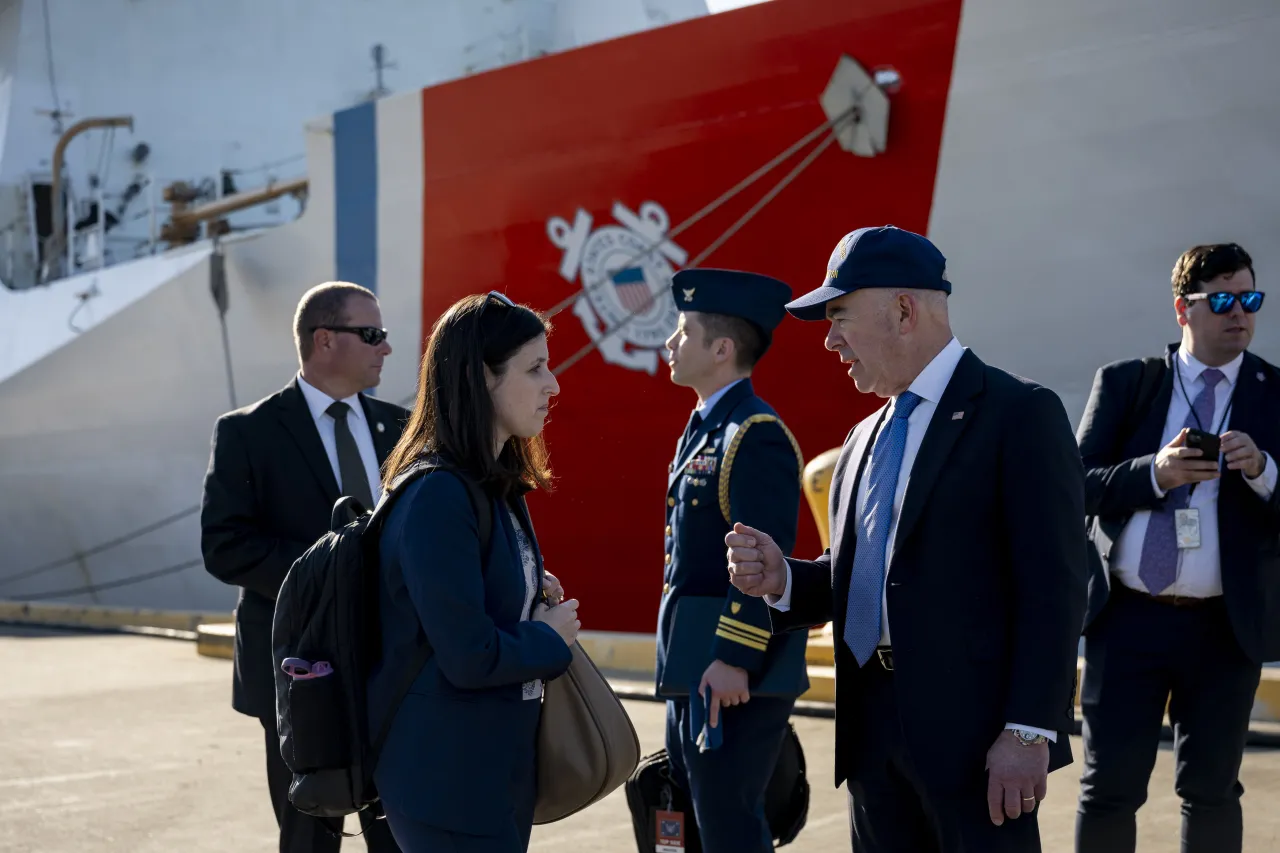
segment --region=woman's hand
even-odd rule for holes
[[[548,603],[553,606],[558,605],[563,601],[564,591],[560,582],[553,574],[544,571],[544,576],[542,588]]]
[[[580,623],[577,614],[578,600],[572,599],[553,607],[540,603],[535,607],[532,620],[546,623],[556,631],[566,644],[571,646],[577,639]]]

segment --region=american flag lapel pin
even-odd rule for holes
[[[951,417],[952,420],[961,420],[964,415],[964,411],[955,411]]]

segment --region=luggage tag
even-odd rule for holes
[[[1201,536],[1199,514],[1198,508],[1175,509],[1175,522],[1176,544],[1179,549],[1193,549],[1201,546]]]
[[[684,824],[684,815],[680,812],[674,811],[656,810],[655,853],[684,853],[685,849]]]
[[[722,744],[723,716],[716,727],[712,727],[709,720],[712,691],[708,685],[704,697],[699,697],[696,684],[691,687],[689,698],[689,710],[690,738],[699,748],[700,753],[718,749]]]

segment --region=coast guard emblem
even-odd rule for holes
[[[572,225],[562,217],[551,217],[545,226],[551,243],[563,251],[559,272],[570,283],[580,278],[583,290],[572,308],[606,362],[653,375],[666,354],[665,341],[676,328],[679,310],[669,290],[674,267],[687,261],[687,252],[665,237],[670,225],[667,213],[657,202],[645,201],[637,213],[616,202],[611,211],[615,221],[592,230],[593,216],[582,208],[577,211]]]

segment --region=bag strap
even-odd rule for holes
[[[439,459],[415,465],[393,484],[392,491],[397,495],[408,482],[435,470],[447,470],[459,478],[465,486],[477,517],[482,571],[486,567],[492,532],[492,515],[488,497],[472,477],[458,467]],[[367,767],[370,774],[377,765],[385,741],[388,736],[398,708],[424,666],[431,657],[433,650],[424,632],[420,631],[420,643],[398,680],[389,706],[378,733],[371,745]],[[389,494],[379,506],[378,511],[395,498]]]

